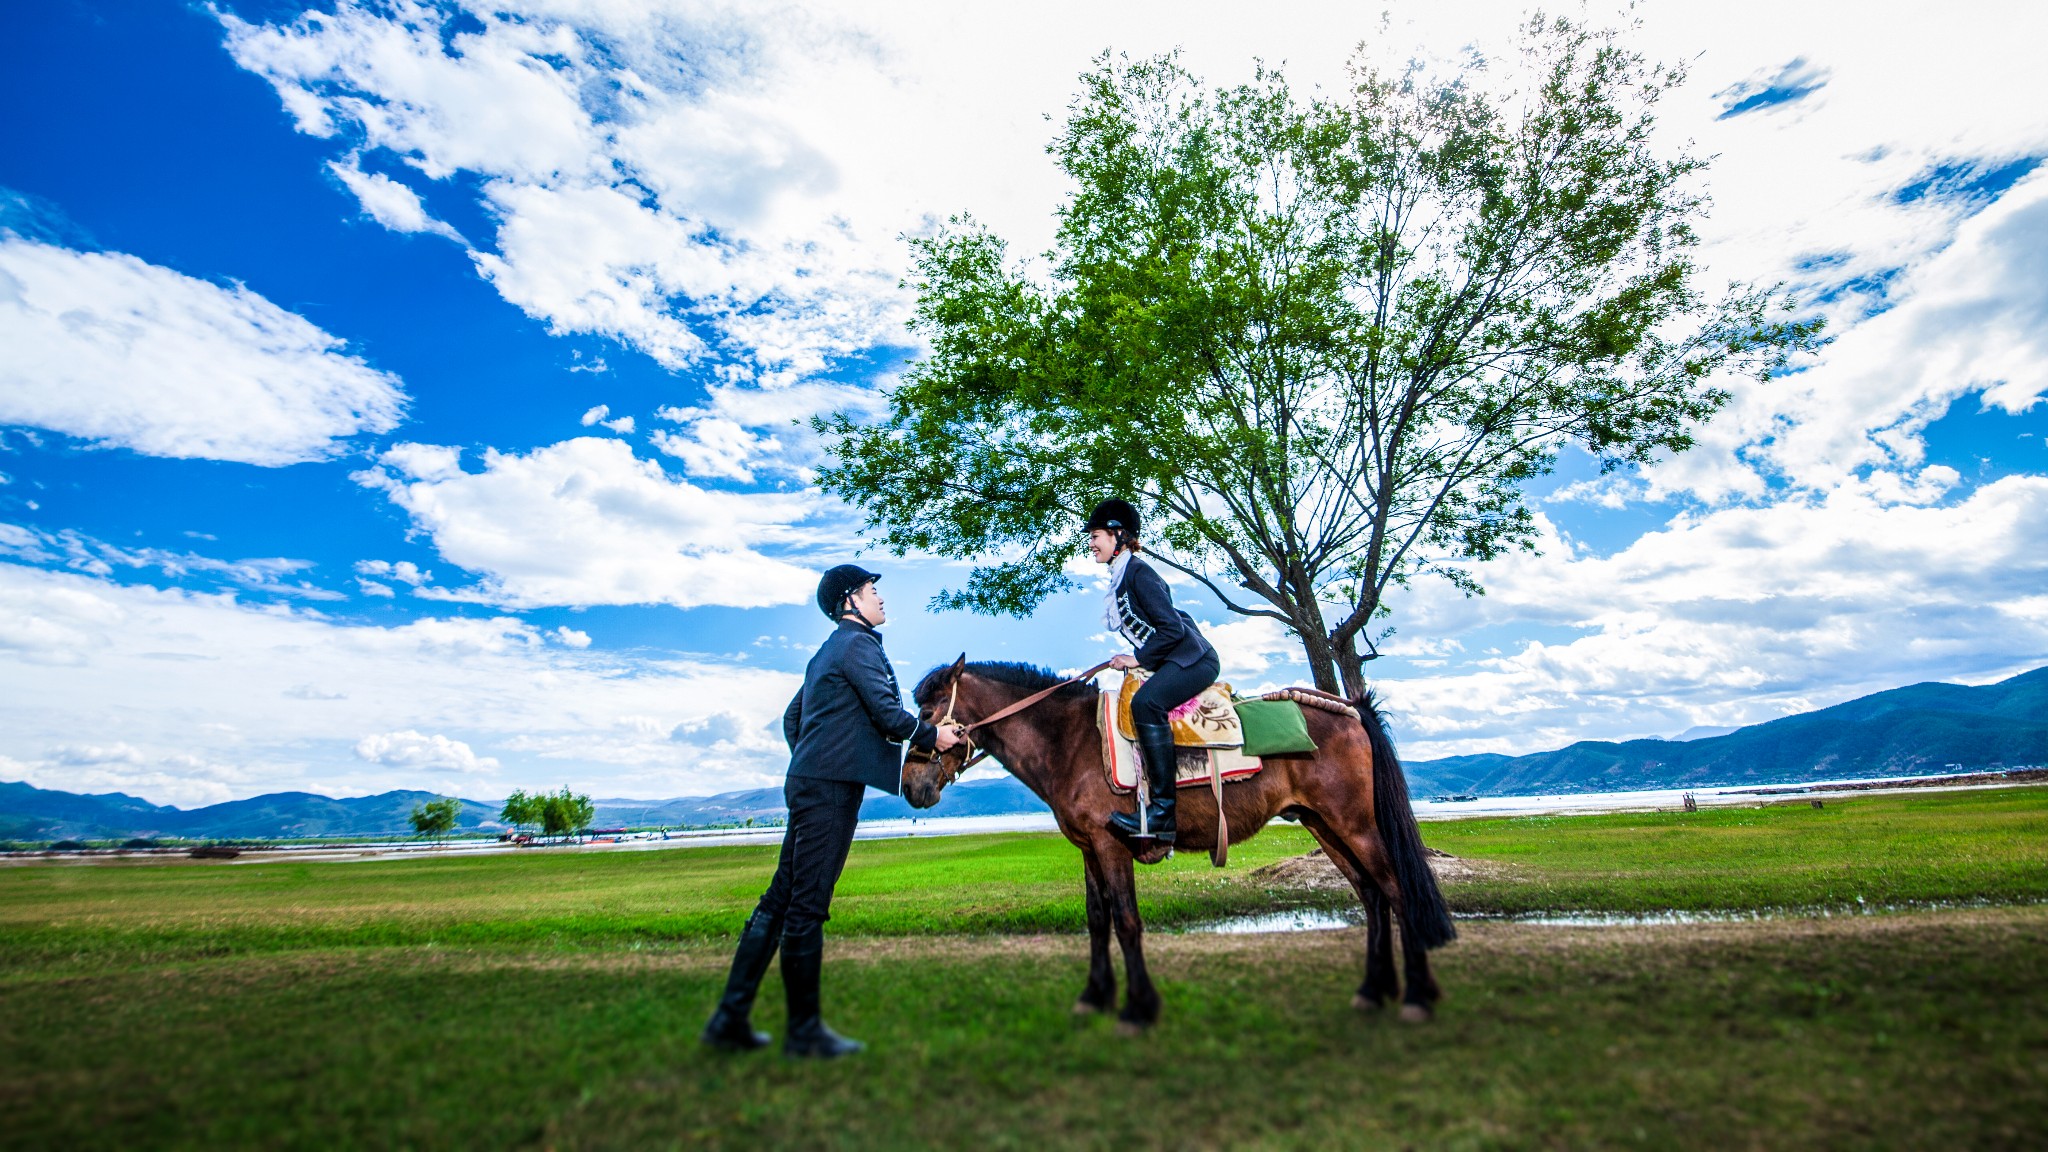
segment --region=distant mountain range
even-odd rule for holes
[[[0,781],[0,840],[114,839],[165,837],[184,839],[277,839],[410,833],[408,817],[415,806],[436,796],[424,791],[397,791],[366,797],[340,799],[304,792],[275,793],[188,810],[158,805],[121,793],[83,795]],[[495,819],[500,805],[463,800],[457,830],[474,830]]]
[[[1555,751],[1518,756],[1473,755],[1407,764],[1411,789],[1416,795],[1451,794],[1528,795],[1763,784],[1986,771],[2048,765],[2048,667],[1990,685],[1971,687],[1942,683],[1924,683],[1873,694],[1835,706],[1693,740],[1583,741]]]
[[[1422,798],[1435,794],[1517,795],[1793,783],[1832,779],[1974,772],[2048,765],[2048,667],[1979,688],[1930,682],[1883,692],[1832,707],[1691,740],[1583,741],[1558,750],[1521,756],[1478,755],[1408,763],[1411,791]],[[162,806],[120,793],[84,795],[0,781],[0,840],[117,839],[160,836],[187,839],[259,839],[404,834],[409,812],[434,794],[407,790],[345,800],[292,791],[187,810]],[[774,787],[663,801],[597,799],[595,826],[676,826],[773,821],[784,815],[780,787]],[[934,809],[918,813],[897,797],[872,796],[862,807],[863,819],[988,815],[1044,811],[1043,803],[1008,776],[953,786]],[[458,831],[497,830],[498,804],[463,800]]]
[[[121,793],[83,795],[0,781],[0,841],[37,843],[64,840],[125,840],[138,837],[205,840],[380,836],[410,833],[409,814],[416,805],[437,797],[425,791],[395,791],[367,797],[337,799],[303,792],[278,793],[188,810],[158,805]],[[699,797],[655,801],[596,799],[594,827],[697,826],[774,822],[784,817],[780,786]],[[968,816],[1043,811],[1045,806],[1023,786],[1008,776],[954,785],[931,811],[917,812],[899,798],[874,795],[861,808],[864,820],[914,816]],[[462,800],[457,832],[502,831],[499,803]]]

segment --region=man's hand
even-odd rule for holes
[[[1118,653],[1110,659],[1110,669],[1120,671],[1128,671],[1138,668],[1139,664],[1134,655],[1127,653]]]
[[[963,726],[956,723],[937,726],[936,751],[944,752],[952,748],[963,740],[965,735]]]

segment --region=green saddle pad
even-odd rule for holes
[[[1253,699],[1233,702],[1243,728],[1244,736],[1243,755],[1252,756],[1309,753],[1316,751],[1316,746],[1309,735],[1301,706],[1290,700],[1265,701]]]

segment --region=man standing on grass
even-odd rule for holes
[[[784,714],[784,731],[793,753],[784,788],[789,818],[775,875],[741,933],[725,992],[701,1039],[727,1051],[766,1047],[771,1037],[751,1029],[750,1012],[759,983],[779,946],[789,1014],[783,1052],[788,1056],[832,1058],[860,1051],[864,1045],[837,1035],[820,1018],[823,931],[833,890],[847,857],[867,785],[896,795],[901,783],[901,742],[925,751],[949,749],[963,737],[958,725],[936,727],[903,708],[900,690],[876,629],[887,620],[876,574],[847,563],[825,572],[817,591],[818,606],[837,625],[807,666],[805,683]]]

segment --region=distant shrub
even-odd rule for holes
[[[558,793],[543,795],[541,799],[541,821],[545,835],[556,836],[579,834],[590,826],[594,818],[594,805],[587,795],[573,793],[564,786]]]
[[[74,840],[61,840],[48,845],[50,851],[80,851],[88,849],[88,845],[82,842]]]
[[[136,837],[125,842],[122,847],[128,849],[153,849],[161,846],[155,839]]]
[[[416,835],[433,838],[442,838],[452,831],[460,817],[460,802],[453,798],[438,798],[415,807],[409,817]]]

